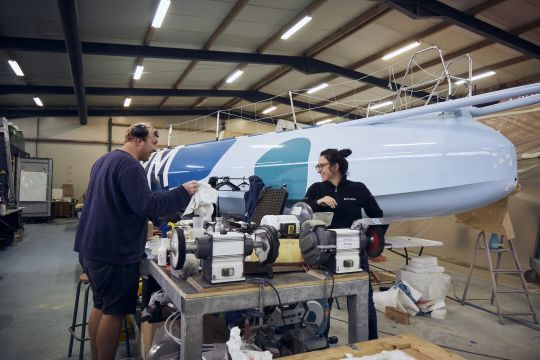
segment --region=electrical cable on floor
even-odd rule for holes
[[[525,326],[536,331],[540,331],[540,326],[535,325],[531,323],[518,319],[512,318],[505,316],[503,317],[506,319],[512,321],[520,325]],[[490,310],[478,305],[466,301],[465,300],[464,305],[469,306],[476,309],[498,316],[498,313]],[[450,296],[445,296],[449,299],[452,300],[461,304],[461,300],[457,298],[454,298]]]
[[[512,321],[529,328],[538,331],[540,331],[540,326],[535,325],[529,322],[519,319],[507,317],[505,316],[504,318]],[[484,311],[494,315],[498,316],[498,313],[485,308],[479,305],[477,305],[467,301],[465,301],[463,305],[466,305],[476,309]],[[456,288],[456,283],[452,280],[451,282],[453,286],[453,293],[454,297],[452,298],[453,297],[447,295],[446,298],[452,300],[461,304],[461,299],[459,299],[455,292]]]
[[[283,307],[280,296],[278,291],[273,284],[272,284],[267,280],[263,278],[248,278],[247,277],[246,282],[250,283],[261,284],[267,284],[273,289],[277,296],[281,312],[281,316],[284,327],[286,325],[285,320],[283,313]],[[259,310],[262,311],[262,309]]]

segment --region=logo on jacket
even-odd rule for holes
[[[345,201],[349,200],[350,201],[354,201],[358,200],[355,198],[350,197],[352,198],[344,198]]]

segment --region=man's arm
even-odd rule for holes
[[[144,172],[142,168],[131,167],[121,172],[118,179],[118,185],[130,207],[139,217],[146,218],[162,216],[185,209],[191,200],[191,196],[196,190],[196,182],[189,182],[177,188],[167,192],[157,193],[153,193],[149,188]]]

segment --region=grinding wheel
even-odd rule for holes
[[[172,232],[171,245],[171,252],[170,257],[171,261],[171,265],[175,270],[179,270],[183,268],[186,258],[186,242],[183,229],[177,228]]]
[[[385,244],[384,232],[380,227],[376,226],[370,226],[368,229],[366,234],[369,242],[366,250],[368,257],[374,258],[378,256],[383,252]]]
[[[260,263],[264,265],[271,264],[275,262],[279,255],[279,235],[277,231],[274,227],[267,225],[262,225],[254,231],[254,243],[262,243],[265,245],[262,247],[255,247],[255,252],[258,258]]]

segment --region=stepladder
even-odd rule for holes
[[[476,266],[477,256],[480,252],[485,251],[487,258],[492,287],[490,299],[468,299],[471,300],[490,300],[491,304],[495,305],[500,324],[504,324],[504,317],[521,316],[531,316],[536,324],[538,324],[537,315],[533,306],[531,298],[512,239],[507,239],[507,245],[504,243],[505,239],[504,235],[499,236],[491,234],[498,237],[494,240],[493,238],[488,242],[485,231],[481,231],[477,236],[474,251],[465,285],[461,304],[464,305],[467,299],[467,294],[470,285],[473,272]],[[520,294],[525,296],[528,304],[529,310],[521,311],[507,311],[501,309],[501,301],[500,294]],[[500,290],[498,281],[501,274],[507,274],[519,276],[521,287],[510,290]],[[501,268],[502,255],[507,253],[511,255],[515,268]],[[494,267],[492,256],[496,258]]]

